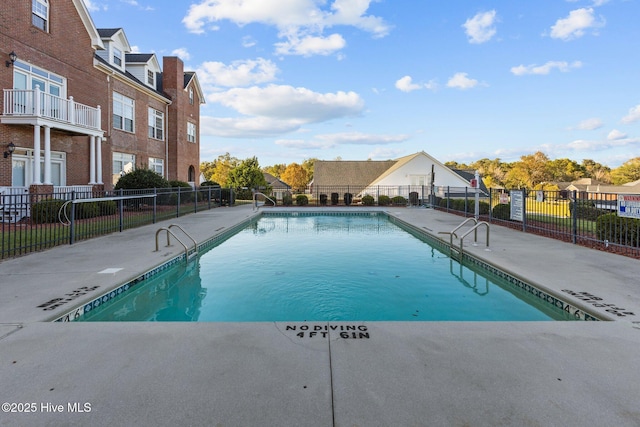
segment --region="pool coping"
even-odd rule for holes
[[[272,208],[268,210],[256,210],[255,214],[241,221],[230,227],[218,230],[217,234],[197,244],[197,251],[206,250],[230,238],[252,222],[256,221],[264,215],[314,216],[321,215],[358,216],[385,215],[389,221],[397,225],[407,232],[418,235],[443,252],[451,255],[452,249],[451,244],[437,235],[408,222],[395,215],[387,209],[365,209],[351,208],[347,210],[326,208],[320,209],[308,208],[302,209],[288,208],[284,209]],[[462,262],[470,263],[503,279],[509,284],[540,300],[539,302],[559,309],[573,315],[574,320],[593,321],[614,320],[589,310],[587,305],[571,303],[561,297],[561,294],[532,281],[470,254],[463,251],[462,256]],[[141,274],[136,277],[116,286],[60,315],[53,316],[49,321],[56,322],[70,322],[74,321],[90,311],[131,290],[137,285],[176,264],[185,261],[187,254],[181,254]]]

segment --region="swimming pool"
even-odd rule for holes
[[[281,215],[264,214],[236,234],[203,253],[188,265],[178,263],[112,298],[105,304],[88,304],[76,321],[206,321],[230,322],[261,321],[515,321],[574,320],[572,315],[535,297],[501,277],[495,276],[475,266],[462,265],[428,243],[416,233],[410,233],[393,223],[383,213],[367,213],[355,215],[308,215],[297,213]]]

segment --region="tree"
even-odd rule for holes
[[[503,163],[499,158],[492,160],[485,158],[469,164],[471,169],[478,170],[486,187],[491,188],[504,187],[506,174],[510,168],[508,164]]]
[[[548,172],[550,175],[550,181],[561,182],[569,182],[574,181],[583,177],[586,175],[586,169],[575,161],[565,158],[563,159],[556,159],[548,162]]]
[[[283,164],[274,164],[276,165],[264,167],[263,170],[264,172],[268,173],[277,178],[280,178],[282,174],[285,170],[287,165]]]
[[[619,167],[612,170],[611,173],[611,180],[614,185],[620,185],[635,181],[640,179],[640,156],[635,158],[631,159],[624,163]]]
[[[319,159],[315,158],[310,158],[303,161],[302,166],[306,171],[307,173],[307,182],[305,185],[312,181],[313,180],[314,172],[314,168],[315,162]]]
[[[227,182],[229,187],[238,189],[243,188],[255,189],[261,187],[266,187],[267,183],[258,162],[257,157],[253,157],[244,160],[229,172]]]
[[[205,179],[209,181],[214,181],[218,183],[224,187],[230,187],[229,179],[229,175],[231,171],[240,164],[240,160],[231,156],[228,152],[224,155],[220,155],[213,163],[214,163],[212,170],[213,170],[209,176],[205,174]]]
[[[205,178],[205,180],[210,181],[213,175],[215,170],[216,162],[214,161],[212,162],[202,162],[200,165],[200,171]]]
[[[550,175],[548,171],[549,158],[543,153],[539,151],[533,154],[521,156],[521,160],[514,163],[512,168],[506,173],[505,182],[508,188],[525,188],[532,189],[541,182],[550,181]]]
[[[611,175],[610,177],[611,170],[610,168],[594,161],[590,159],[583,159],[582,166],[585,170],[585,177],[591,178],[605,183],[611,183]]]
[[[289,185],[296,191],[303,191],[308,183],[309,182],[307,172],[302,166],[294,162],[288,165],[281,177],[282,180]]]

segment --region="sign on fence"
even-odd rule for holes
[[[524,202],[523,191],[513,190],[510,195],[511,196],[510,215],[510,220],[521,221],[521,223],[524,219]]]
[[[625,195],[619,194],[617,204],[617,212],[619,217],[637,218],[640,219],[640,195]]]

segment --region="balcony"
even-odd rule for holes
[[[73,97],[66,99],[43,92],[38,88],[32,90],[4,89],[3,113],[0,120],[4,124],[24,124],[48,126],[79,134],[102,136],[101,123],[101,107],[92,107],[75,102]]]

